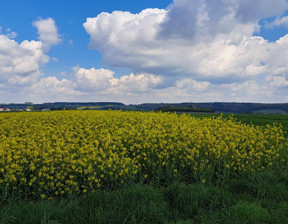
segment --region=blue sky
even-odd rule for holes
[[[140,1],[132,0],[73,0],[69,1],[43,0],[1,0],[0,8],[0,103],[33,101],[33,102],[76,101],[120,101],[126,103],[165,102],[209,102],[213,101],[240,102],[288,102],[288,35],[288,3],[284,0],[241,0],[234,0],[229,2],[222,0],[161,0],[157,1],[149,0]]]

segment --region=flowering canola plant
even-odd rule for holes
[[[210,178],[228,174],[236,175],[249,172],[259,172],[265,169],[287,167],[287,145],[281,127],[275,125],[263,127],[248,125],[237,122],[232,118],[226,120],[222,117],[212,118],[197,118],[184,114],[180,115],[174,114],[146,112],[96,111],[57,111],[59,112],[7,113],[0,115],[0,188],[12,192],[17,192],[28,197],[44,198],[59,197],[74,194],[79,194],[107,187],[120,186],[128,183],[161,181],[169,178],[187,181],[200,179],[204,183],[202,174],[209,173]]]

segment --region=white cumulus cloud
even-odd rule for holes
[[[112,13],[102,13],[93,18],[88,18],[84,25],[85,30],[91,36],[90,47],[96,49],[102,53],[105,61],[112,66],[128,67],[137,72],[143,72],[173,76],[185,75],[196,80],[210,80],[228,78],[232,81],[247,79],[253,79],[257,76],[267,72],[274,66],[272,54],[285,54],[284,49],[279,53],[279,43],[269,43],[261,37],[254,36],[255,31],[260,28],[258,23],[260,19],[283,14],[288,7],[286,0],[268,1],[261,1],[235,0],[231,1],[223,0],[214,1],[210,0],[175,0],[171,8],[166,10],[154,9],[147,9],[137,14],[126,12],[116,11]]]
[[[42,43],[39,41],[28,41],[26,40],[19,44],[19,43],[11,39],[4,35],[0,35],[0,82],[8,84],[21,85],[25,85],[30,83],[34,81],[41,75],[41,71],[40,66],[45,63],[49,62],[49,57],[43,53],[42,48]]]
[[[158,85],[162,83],[162,77],[151,74],[136,74],[131,73],[130,75],[125,75],[119,78],[114,78],[110,80],[110,83],[112,87],[112,91],[123,94],[135,93],[139,93],[144,92],[152,88],[154,88]]]
[[[78,66],[73,68],[74,72],[73,73],[73,79],[71,80],[73,84],[73,88],[78,91],[85,93],[94,92],[105,94],[113,94],[111,95],[120,94],[129,94],[133,92],[136,93],[144,92],[151,88],[155,88],[159,84],[162,82],[162,77],[151,74],[135,74],[131,73],[130,75],[125,75],[118,78],[114,77],[114,72],[110,70],[101,68],[100,69],[90,68],[91,69],[82,68]]]
[[[74,70],[74,88],[84,92],[94,91],[99,91],[107,89],[110,85],[110,80],[113,79],[114,72],[106,69],[100,68],[102,69],[96,69],[94,68],[88,69],[77,67],[75,67]]]
[[[217,95],[225,100],[228,96],[236,100],[242,99],[247,100],[257,99],[262,100],[272,100],[277,98],[277,85],[271,85],[268,76],[287,76],[288,72],[287,60],[288,56],[288,35],[280,38],[274,42],[270,42],[262,37],[255,35],[261,29],[260,20],[268,18],[275,18],[274,23],[279,25],[286,23],[287,18],[282,16],[288,9],[288,4],[286,0],[254,0],[174,0],[173,4],[168,9],[148,9],[136,14],[120,11],[109,13],[102,13],[93,18],[88,18],[83,25],[86,31],[90,36],[90,48],[98,50],[103,56],[105,62],[112,66],[125,67],[132,69],[136,74],[145,73],[157,74],[161,79],[162,86],[153,90],[155,94],[173,89],[176,95],[190,97],[193,102],[193,96],[210,99]],[[256,91],[260,92],[264,97],[257,96]]]
[[[13,39],[18,35],[14,32],[12,32],[8,27],[6,30],[6,34],[0,34],[0,81],[1,89],[6,93],[3,95],[1,95],[0,100],[6,101],[9,97],[9,95],[17,98],[28,94],[30,88],[41,79],[44,75],[42,70],[42,66],[50,61],[50,57],[45,53],[48,49],[47,47],[57,43],[50,37],[47,30],[51,30],[50,28],[56,27],[53,19],[48,19],[46,25],[48,26],[46,32],[42,21],[36,21],[35,24],[39,29],[40,39],[39,41],[33,40],[29,41],[25,40],[20,43]],[[51,32],[55,34],[55,30]],[[57,34],[57,28],[56,31]]]
[[[33,26],[34,26],[37,28],[39,36],[39,38],[42,42],[46,49],[48,49],[53,45],[57,45],[61,40],[59,36],[57,27],[54,20],[51,18],[47,18],[49,19],[40,19],[33,22]]]

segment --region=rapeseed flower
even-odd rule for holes
[[[10,113],[0,115],[0,186],[9,190],[18,189],[33,197],[48,198],[84,193],[98,189],[122,185],[129,182],[143,181],[148,182],[157,179],[176,178],[187,181],[194,178],[204,183],[209,180],[200,177],[204,172],[216,177],[223,175],[235,175],[248,172],[262,171],[268,168],[278,167],[286,167],[288,158],[287,147],[287,139],[284,138],[282,128],[276,125],[261,127],[241,123],[232,118],[227,120],[222,117],[212,118],[195,118],[185,114],[154,113],[111,111],[63,111],[61,112],[39,113]]]

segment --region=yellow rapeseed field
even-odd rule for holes
[[[60,112],[7,113],[0,115],[0,187],[11,192],[16,191],[28,196],[45,198],[60,197],[72,194],[79,194],[107,187],[116,186],[137,182],[148,182],[172,178],[189,181],[198,179],[205,183],[205,174],[209,173],[211,179],[231,174],[235,175],[247,172],[255,172],[276,167],[287,166],[287,144],[280,127],[276,126],[259,127],[240,123],[232,119],[216,118],[194,118],[186,114],[179,115],[175,114],[111,111],[62,111]]]

